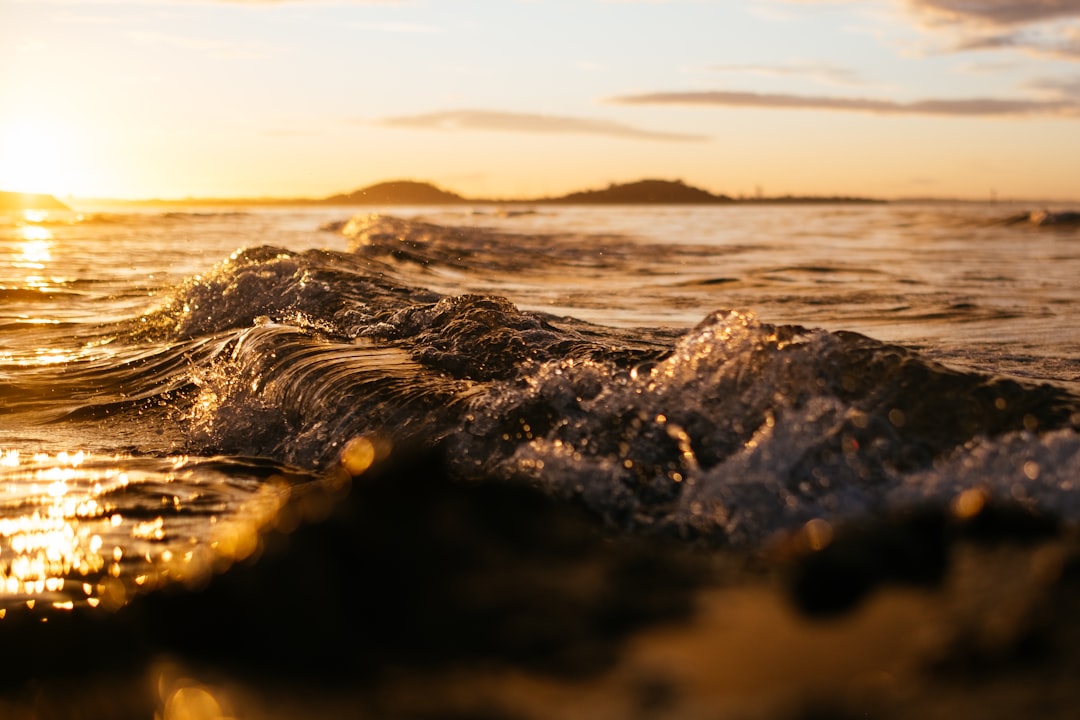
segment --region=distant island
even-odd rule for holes
[[[731,197],[724,195],[716,195],[702,189],[690,186],[679,180],[672,181],[647,179],[631,183],[621,184],[612,183],[605,189],[580,191],[554,198],[544,199],[539,202],[567,204],[708,204],[733,202]]]
[[[430,183],[405,180],[378,183],[350,193],[334,195],[315,201],[322,204],[357,205],[379,205],[398,204],[419,205],[450,204],[470,202],[460,195],[440,189]]]
[[[490,200],[465,197],[439,188],[429,183],[413,181],[399,181],[383,182],[346,194],[335,195],[316,201],[327,204],[364,205],[382,205],[405,204],[415,205],[477,203],[589,204],[649,204],[724,203],[733,201],[729,196],[716,195],[704,190],[690,186],[679,180],[672,181],[648,179],[624,184],[612,184],[603,189],[574,192],[563,196],[534,198],[518,200]]]
[[[69,207],[55,198],[51,195],[0,191],[0,211],[47,210],[55,210],[70,211]]]
[[[353,191],[320,198],[190,198],[178,200],[115,201],[124,203],[165,205],[338,205],[361,206],[481,204],[616,205],[667,204],[812,203],[880,203],[886,201],[868,198],[840,196],[794,196],[739,198],[713,193],[687,184],[681,180],[647,179],[628,183],[612,183],[607,188],[580,191],[553,197],[502,199],[468,198],[425,181],[401,180],[382,182]]]

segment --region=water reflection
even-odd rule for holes
[[[50,286],[50,280],[43,273],[53,261],[53,252],[55,239],[51,230],[41,225],[19,223],[4,240],[6,260],[0,267],[0,289],[15,287],[44,291]]]
[[[27,226],[20,228],[20,234],[23,240],[20,248],[21,252],[16,261],[16,267],[35,267],[43,270],[45,263],[51,260],[50,249],[53,236],[49,230],[38,226]]]
[[[260,530],[276,516],[296,480],[239,465],[227,466],[220,461],[179,458],[98,457],[83,452],[25,455],[11,449],[0,453],[0,618],[15,606],[66,612],[80,606],[118,608],[136,594],[172,581],[199,586],[238,559],[248,556],[258,548]]]
[[[49,211],[36,209],[24,209],[21,214],[24,221],[32,223],[41,223],[50,219],[50,215]]]

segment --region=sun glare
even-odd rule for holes
[[[70,143],[66,134],[45,121],[28,119],[3,128],[0,138],[0,190],[38,193],[59,194],[71,191],[74,178]]]
[[[24,234],[25,241],[20,246],[21,252],[16,261],[16,267],[32,267],[43,269],[51,259],[50,247],[51,248],[50,236],[37,233],[29,234]]]

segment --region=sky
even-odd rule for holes
[[[713,192],[739,196],[790,194],[1080,200],[1080,0],[565,0],[0,0],[0,189],[87,198],[322,197],[397,178],[423,180],[474,198],[529,198],[649,178],[678,179]]]

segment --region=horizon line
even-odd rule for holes
[[[665,204],[661,202],[641,201],[577,201],[565,199],[573,195],[598,193],[611,189],[647,182],[661,182],[706,192],[715,198],[715,204],[748,204],[800,200],[815,201],[888,203],[909,202],[943,203],[948,202],[997,204],[1029,202],[1033,203],[1080,204],[1080,198],[1053,198],[1030,196],[1002,196],[992,189],[984,196],[966,195],[902,195],[884,196],[835,193],[789,193],[765,195],[717,193],[686,182],[681,179],[642,178],[637,180],[619,182],[611,181],[604,187],[574,190],[557,195],[520,198],[493,198],[469,197],[427,180],[400,179],[379,181],[351,191],[337,192],[323,196],[283,195],[239,196],[194,195],[163,197],[134,197],[92,196],[8,190],[3,192],[22,195],[46,195],[68,202],[75,201],[120,204],[216,204],[223,205],[264,204],[387,205],[516,204],[563,202],[567,204]],[[424,185],[457,198],[436,202],[420,203],[398,202],[330,202],[332,198],[358,195],[375,187],[397,184]],[[713,204],[710,200],[685,202],[672,202],[667,204]]]

